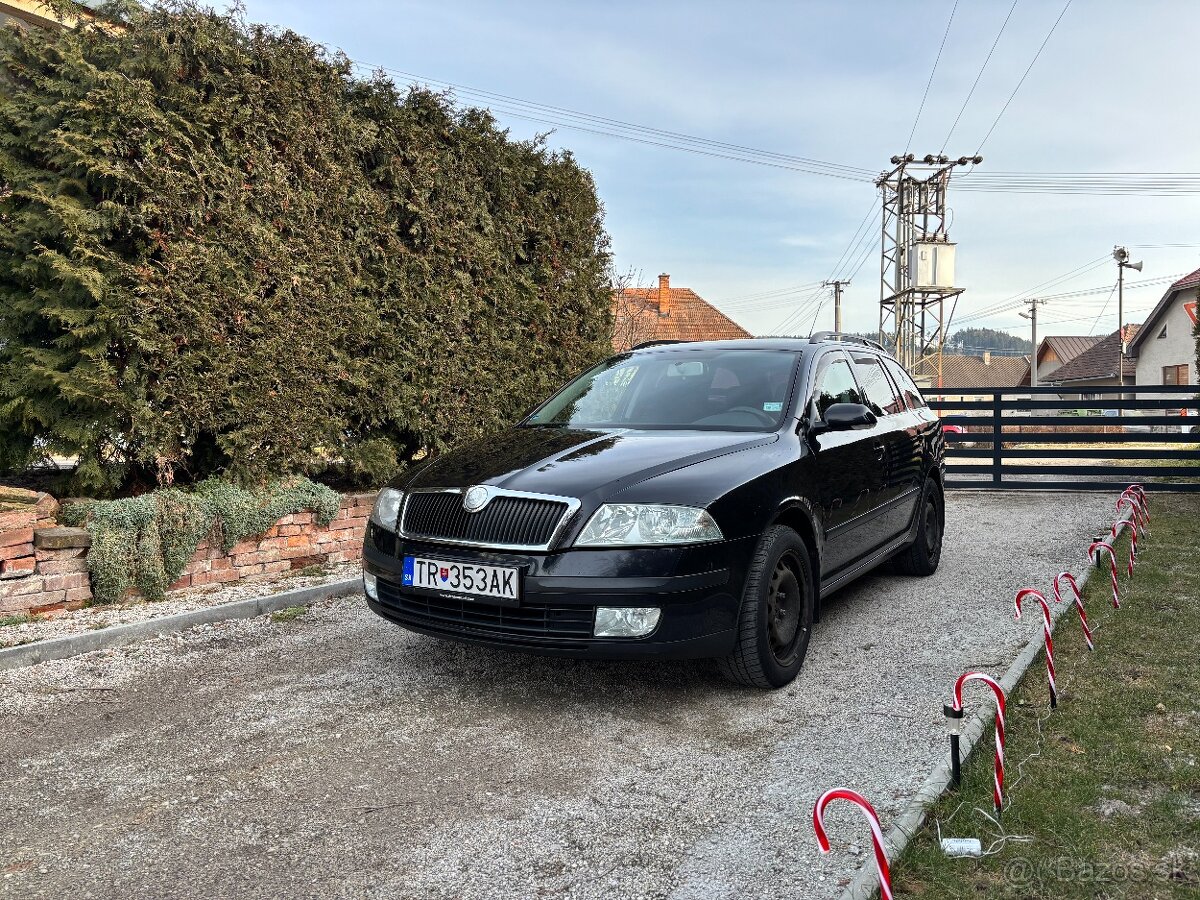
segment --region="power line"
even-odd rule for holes
[[[1093,334],[1100,320],[1103,316],[1117,288],[1117,284],[1114,283],[1100,311],[1088,332],[1089,335]],[[1122,327],[1123,323],[1118,323],[1118,328]]]
[[[431,78],[391,67],[351,61],[363,69],[378,70],[401,76],[412,84],[439,85],[456,93],[478,98],[493,111],[545,124],[703,155],[857,181],[872,181],[875,173],[868,169],[750,147],[624,121]]]
[[[908,138],[905,144],[904,154],[908,153],[927,98],[942,55],[957,8],[959,0],[955,0],[933,66]]]
[[[1071,4],[1072,0],[1066,0],[1065,5],[1046,36],[1021,78],[1001,109],[979,146],[975,155],[979,154],[1023,84]]]
[[[939,154],[943,154],[967,107],[981,79],[1017,5],[1018,0],[1013,0],[1012,5],[996,36],[994,41],[978,72],[974,81],[946,137]]]

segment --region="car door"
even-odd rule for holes
[[[871,514],[875,507],[875,494],[882,488],[873,429],[823,433],[808,440],[813,450],[808,478],[824,517],[823,575],[831,575],[872,550],[878,543],[878,537],[873,531]],[[849,359],[841,350],[832,350],[819,359],[807,410],[809,422],[819,422],[830,405],[841,402],[856,403],[864,402]]]
[[[905,401],[885,369],[884,359],[876,353],[864,349],[851,351],[855,375],[863,393],[866,404],[879,419],[873,433],[873,445],[878,459],[880,487],[874,511],[875,523],[874,528],[881,543],[893,539],[908,528],[919,496],[920,450],[919,437],[909,418]]]

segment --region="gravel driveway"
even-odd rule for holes
[[[1045,586],[1061,567],[1082,568],[1086,538],[1110,520],[1110,495],[951,495],[942,568],[932,579],[871,576],[835,596],[815,634],[804,670],[791,688],[772,693],[729,687],[700,663],[583,663],[469,649],[408,633],[374,617],[358,599],[325,601],[291,623],[260,619],[223,623],[117,650],[0,674],[0,808],[0,895],[25,897],[142,896],[528,898],[538,897],[831,898],[870,854],[866,826],[853,812],[834,806],[827,817],[835,853],[820,860],[810,825],[812,802],[824,788],[846,784],[873,799],[886,827],[946,749],[940,706],[955,675],[974,665],[999,674],[1041,624],[1036,615],[1014,624],[1010,600],[1019,586]]]

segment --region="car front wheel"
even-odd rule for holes
[[[800,671],[808,647],[812,629],[815,591],[808,548],[796,532],[784,526],[773,526],[764,533],[756,548],[744,590],[735,649],[729,656],[719,661],[719,668],[726,677],[739,684],[763,688],[778,688],[790,683]]]

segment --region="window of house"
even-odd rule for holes
[[[1189,373],[1187,364],[1171,366],[1164,366],[1162,369],[1162,385],[1185,385],[1189,384]]]
[[[1167,337],[1168,331],[1168,327],[1165,323],[1163,327],[1157,336],[1157,339],[1163,339]]]

